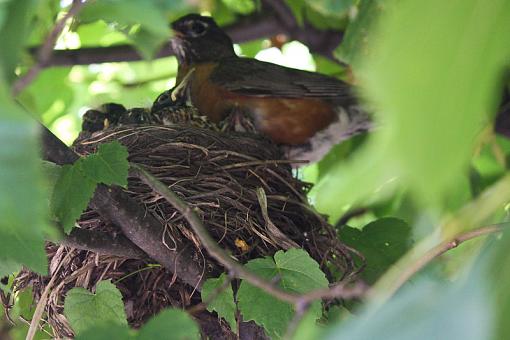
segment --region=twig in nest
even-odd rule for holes
[[[103,185],[99,185],[90,203],[105,220],[112,221],[120,227],[127,238],[151,257],[172,272],[176,273],[181,280],[194,287],[199,286],[202,280],[203,270],[194,260],[195,254],[191,248],[180,244],[176,250],[170,250],[161,243],[158,236],[162,234],[164,227],[151,215],[146,214],[139,204],[117,187],[109,188]],[[65,164],[71,164],[80,158],[51,132],[41,124],[42,134],[43,158],[60,165]]]
[[[348,298],[359,297],[363,295],[366,288],[362,285],[347,286],[346,283],[338,284],[330,289],[318,289],[302,295],[290,293],[252,273],[239,263],[231,258],[216,242],[209,234],[197,214],[171,190],[156,178],[137,165],[131,164],[133,175],[139,178],[153,190],[158,193],[174,206],[188,222],[191,227],[211,256],[219,262],[238,278],[243,279],[273,296],[283,301],[293,304],[296,310],[300,310],[313,301],[324,298]]]
[[[55,270],[49,282],[46,286],[38,302],[32,318],[28,332],[25,340],[30,340],[34,338],[39,322],[42,317],[50,291],[53,287],[53,283],[54,283],[58,276],[58,272],[64,262],[65,261],[61,261],[59,265]],[[67,253],[66,257],[70,255]]]

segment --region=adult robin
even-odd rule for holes
[[[218,123],[233,114],[248,117],[256,129],[274,141],[285,146],[290,159],[318,160],[335,144],[370,127],[370,118],[360,109],[349,85],[335,78],[316,73],[293,69],[255,59],[239,57],[235,54],[232,41],[228,35],[220,28],[212,18],[190,13],[171,24],[176,36],[171,40],[179,63],[176,88],[173,93],[174,98],[184,94],[198,110],[212,121]]]

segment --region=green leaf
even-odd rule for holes
[[[366,269],[362,272],[362,276],[369,284],[373,283],[410,248],[410,243],[411,229],[408,224],[399,219],[393,218],[382,218],[368,224],[361,230],[345,226],[340,232],[340,239],[347,245],[361,252],[366,257]]]
[[[237,13],[245,15],[252,13],[256,8],[255,2],[252,0],[222,0],[222,1],[226,6],[228,8],[234,12]]]
[[[68,233],[71,231],[75,221],[79,218],[82,212],[87,208],[88,204],[94,193],[97,183],[103,183],[109,185],[117,184],[115,185],[127,186],[127,175],[129,167],[127,160],[128,154],[126,148],[116,141],[109,143],[100,145],[97,152],[79,160],[74,165],[66,165],[62,167],[60,176],[57,181],[54,189],[51,201],[51,210],[63,228],[64,232]]]
[[[182,310],[172,309],[165,309],[147,322],[139,332],[137,338],[141,340],[148,339],[157,339],[164,338],[170,340],[200,339],[200,334],[198,326],[188,314]]]
[[[16,267],[15,263],[22,264],[39,273],[45,274],[47,270],[47,261],[44,246],[43,230],[48,227],[48,212],[45,200],[44,183],[39,160],[38,129],[36,123],[28,118],[8,97],[7,91],[1,82],[1,70],[0,72],[0,214],[0,262],[5,270],[9,271]]]
[[[467,170],[476,135],[483,128],[490,112],[494,112],[502,72],[510,57],[510,45],[505,37],[510,36],[510,22],[506,15],[510,10],[510,1],[497,0],[486,6],[480,0],[455,0],[449,1],[433,0],[419,2],[405,1],[390,4],[381,17],[378,34],[373,36],[373,50],[363,62],[360,74],[366,97],[375,109],[381,130],[374,134],[356,160],[348,164],[338,164],[317,185],[317,203],[321,211],[330,212],[342,205],[373,197],[376,192],[382,193],[398,183],[407,186],[420,204],[436,208],[440,207],[459,173]]]
[[[10,259],[3,259],[1,260],[0,261],[0,278],[10,275],[20,270],[22,265],[17,262]]]
[[[274,259],[267,257],[249,261],[246,265],[247,269],[269,281],[277,279],[280,287],[290,292],[299,293],[305,293],[315,289],[327,287],[328,281],[316,262],[312,259],[306,251],[299,249],[291,249],[285,252],[280,250],[274,255]],[[290,304],[277,300],[272,296],[242,280],[237,296],[239,309],[245,321],[252,320],[264,327],[270,336],[278,338],[284,335],[286,329],[294,314],[293,308]],[[321,303],[314,303],[310,310],[317,319],[321,314]]]
[[[353,6],[356,1],[354,0],[305,0],[306,4],[319,13],[324,16],[328,16],[341,17],[345,15],[349,9]]]
[[[41,161],[42,169],[44,176],[46,180],[45,182],[46,192],[48,193],[48,197],[51,198],[53,194],[53,191],[62,173],[62,167],[54,163],[47,161]],[[49,199],[48,203],[50,203]]]
[[[236,317],[235,319],[236,308],[233,291],[230,283],[228,286],[215,296],[213,300],[208,303],[207,310],[210,311],[216,311],[218,315],[223,318],[229,323],[231,330],[235,331],[237,328]],[[211,278],[206,280],[203,285],[201,293],[202,301],[207,301],[210,295],[223,286],[227,276],[223,274],[218,278]]]
[[[453,285],[442,284],[421,280],[409,286],[402,292],[377,311],[366,309],[357,317],[333,327],[325,339],[381,339],[404,340],[454,339],[473,340],[490,339],[490,331],[491,311],[487,303],[485,286],[482,278],[472,275],[467,282],[463,280]]]
[[[158,48],[164,41],[170,37],[170,33],[169,26],[164,14],[161,10],[159,1],[153,0],[149,1],[145,0],[104,0],[100,1],[90,2],[82,9],[79,16],[81,20],[87,23],[99,20],[103,20],[110,23],[115,23],[121,25],[121,29],[124,31],[123,27],[134,27],[138,24],[143,30],[146,38],[151,41],[151,44],[137,45],[136,46],[144,57],[152,56],[156,53]]]
[[[87,329],[102,323],[115,323],[121,325],[127,325],[126,316],[120,291],[109,281],[101,281],[96,286],[96,292],[94,294],[83,288],[77,287],[70,290],[65,298],[64,313],[76,334],[80,334]]]
[[[154,339],[177,340],[181,340],[200,339],[200,334],[198,326],[188,314],[182,310],[172,309],[166,309],[161,312],[152,318],[137,332],[130,330],[127,326],[116,324],[111,322],[95,326],[86,330],[80,334],[77,334],[76,340],[112,340],[110,339],[121,340],[136,339],[143,340]]]
[[[129,328],[123,325],[116,324],[111,322],[109,323],[103,324],[92,327],[85,330],[81,333],[76,335],[75,339],[78,340],[125,340],[136,339],[135,335],[132,335]]]
[[[127,186],[127,177],[129,168],[129,164],[127,160],[128,154],[127,149],[117,141],[112,142],[100,145],[97,152],[90,155],[81,161],[81,168],[86,176],[92,179],[97,183],[103,183],[107,185],[117,185],[125,187]]]
[[[360,60],[362,60],[368,56],[374,44],[372,35],[370,35],[371,28],[375,26],[384,8],[383,1],[379,0],[361,0],[358,6],[358,12],[356,16],[347,27],[341,44],[334,52],[336,57],[345,62],[352,65],[356,68],[358,65]]]
[[[286,0],[286,2],[289,7],[293,13],[294,16],[299,25],[303,25],[304,21],[304,14],[306,6],[305,0]]]
[[[3,13],[3,24],[0,28],[0,45],[4,47],[0,49],[0,67],[3,71],[3,76],[5,76],[8,83],[11,83],[15,78],[14,70],[19,61],[20,52],[28,36],[30,26],[29,22],[33,14],[34,0],[16,0],[14,1],[8,1],[2,5],[1,9]]]
[[[81,213],[87,208],[89,202],[92,197],[96,187],[96,183],[84,174],[80,167],[81,160],[77,160],[77,164],[63,166],[61,174],[55,186],[51,201],[51,210],[63,228],[64,232],[69,233],[72,229],[76,220],[80,217]]]
[[[495,334],[494,339],[507,339],[510,335],[510,326],[508,322],[508,318],[510,314],[510,292],[508,288],[510,284],[510,256],[508,256],[508,250],[510,246],[510,233],[505,229],[502,239],[497,242],[488,243],[494,248],[494,253],[489,263],[488,274],[488,278],[490,287],[491,297],[494,303],[495,315]]]

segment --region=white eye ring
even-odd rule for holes
[[[186,23],[188,35],[192,37],[198,37],[203,35],[206,33],[209,26],[206,22],[194,20],[191,20]]]

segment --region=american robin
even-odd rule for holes
[[[176,36],[171,40],[179,63],[176,89],[173,96],[184,94],[198,110],[216,124],[234,113],[249,117],[256,129],[277,143],[285,145],[291,159],[319,160],[335,144],[370,127],[370,119],[359,106],[350,85],[335,78],[316,73],[293,69],[255,59],[239,57],[235,54],[232,41],[212,18],[190,13],[171,24]]]

